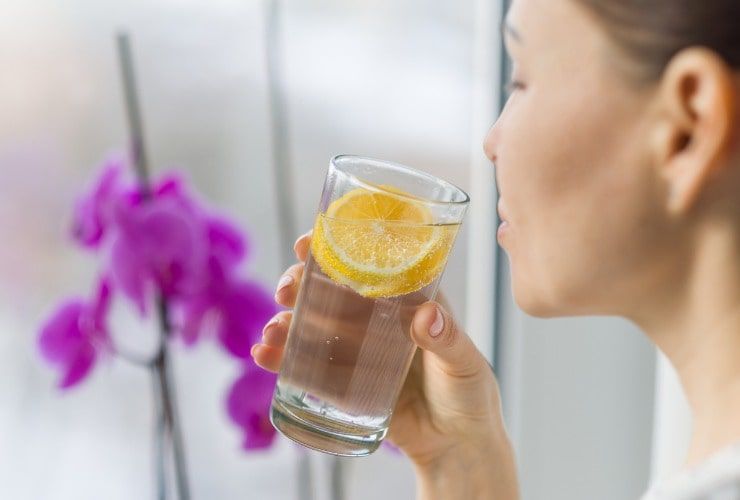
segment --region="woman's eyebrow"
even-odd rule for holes
[[[508,35],[510,38],[519,43],[522,43],[522,38],[518,30],[511,25],[507,20],[502,23],[501,29],[504,36]]]

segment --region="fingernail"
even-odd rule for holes
[[[270,327],[277,324],[279,322],[279,318],[278,317],[274,317],[269,321],[267,322],[263,328],[263,333]]]
[[[292,285],[294,281],[293,277],[290,275],[285,275],[283,276],[282,276],[278,283],[276,293],[278,293],[283,289],[288,286]]]
[[[255,349],[260,345],[258,344],[254,344],[251,349],[250,351],[250,355],[253,357],[254,357],[254,353]]]
[[[435,308],[436,312],[436,316],[434,321],[432,325],[430,326],[429,333],[431,337],[435,337],[439,336],[442,332],[444,327],[444,319],[442,314],[439,309],[440,308]]]
[[[309,234],[307,233],[305,233],[301,235],[295,240],[293,248],[296,249],[299,242]]]
[[[265,344],[269,344],[266,340],[266,335],[268,330],[273,326],[278,324],[279,323],[279,319],[277,317],[273,317],[263,328],[262,333],[261,343]]]

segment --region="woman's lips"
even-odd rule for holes
[[[498,215],[501,220],[501,221],[508,222],[508,218],[507,216],[506,209],[503,203],[503,199],[499,199],[497,206]]]
[[[497,233],[497,239],[500,243],[501,242],[506,234],[509,228],[509,223],[505,221],[503,221],[498,228]]]
[[[500,242],[506,233],[509,228],[510,224],[508,220],[506,210],[501,199],[500,198],[497,206],[499,218],[501,219],[501,223],[497,231],[497,240]]]

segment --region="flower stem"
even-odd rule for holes
[[[172,377],[168,347],[171,333],[168,303],[164,296],[157,295],[157,311],[160,329],[160,341],[157,355],[149,365],[153,375],[157,408],[155,448],[159,500],[165,500],[167,495],[166,466],[167,457],[166,448],[170,450],[174,466],[178,500],[190,500],[185,457],[185,451],[176,407],[174,381]],[[146,201],[151,198],[151,190],[148,165],[131,48],[129,34],[121,31],[116,38],[130,135],[132,158],[143,197]]]
[[[129,33],[120,31],[117,36],[118,54],[126,106],[126,111],[130,133],[132,159],[141,188],[145,198],[150,195],[149,171],[141,116],[131,47]]]
[[[165,447],[166,424],[162,405],[161,388],[159,384],[159,377],[153,361],[149,366],[152,375],[154,402],[156,409],[156,421],[154,437],[155,470],[157,485],[157,500],[167,500],[167,485]]]
[[[172,445],[172,451],[178,495],[179,500],[189,500],[190,496],[186,470],[185,453],[179,418],[177,414],[174,385],[171,373],[168,343],[171,330],[169,319],[168,306],[166,301],[161,295],[158,299],[158,308],[160,324],[161,340],[160,349],[154,363],[154,369],[157,375],[160,390],[161,402],[166,433]]]
[[[152,366],[155,360],[120,348],[117,346],[112,350],[112,354],[133,365],[141,367],[148,368]]]

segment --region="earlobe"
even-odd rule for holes
[[[659,160],[661,173],[668,185],[667,210],[674,215],[683,215],[695,206],[703,191],[714,175],[724,164],[730,147],[735,121],[735,90],[732,71],[720,57],[708,49],[694,48],[684,50],[675,56],[668,65],[660,85],[660,100],[663,116],[656,139],[660,151]]]

